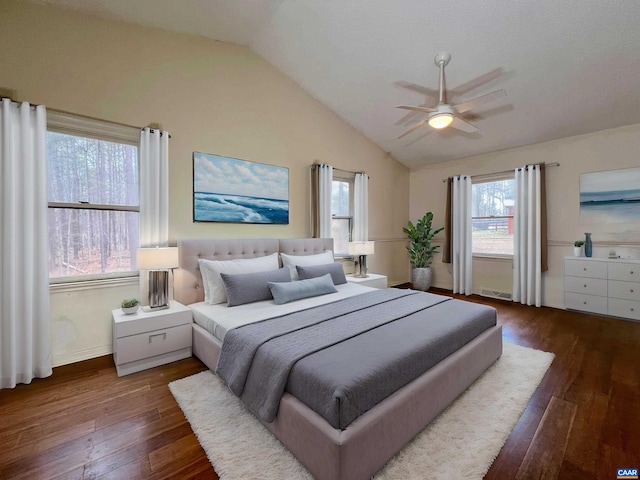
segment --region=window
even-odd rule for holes
[[[505,178],[489,181],[475,182],[472,186],[472,250],[474,254],[495,255],[513,255],[513,222],[515,182],[512,174],[509,178]]]
[[[334,252],[336,256],[348,256],[348,244],[351,239],[353,216],[353,202],[354,176],[342,176],[334,170],[334,178],[332,182],[331,214],[332,216],[332,237],[334,240]]]
[[[136,270],[135,252],[139,244],[139,179],[138,156],[139,130],[61,114],[49,113],[47,141],[49,210],[48,217],[49,261],[49,279],[60,281],[64,279],[75,280],[127,275]]]

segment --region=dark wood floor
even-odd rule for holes
[[[199,372],[206,367],[193,358],[121,378],[117,378],[111,357],[101,358],[54,369],[53,376],[8,390],[0,390],[0,478],[58,479],[106,478],[123,479],[152,478],[217,478],[182,413],[167,387],[168,382]],[[553,352],[557,355],[546,376],[486,477],[490,479],[614,479],[617,468],[640,466],[640,324],[547,308],[536,308],[478,297],[469,299],[497,307],[506,341]]]

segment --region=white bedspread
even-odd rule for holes
[[[209,305],[204,302],[200,302],[189,305],[193,312],[194,321],[217,338],[222,341],[227,331],[233,328],[266,319],[342,299],[373,290],[372,288],[348,282],[348,283],[336,286],[338,292],[300,300],[281,305],[276,305],[273,300],[262,301],[228,308],[226,303],[214,305]]]

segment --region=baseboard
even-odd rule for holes
[[[52,367],[57,367],[95,358],[107,355],[111,355],[113,353],[112,349],[112,345],[105,345],[103,346],[97,347],[60,355],[54,355],[52,358]]]

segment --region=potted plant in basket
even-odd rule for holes
[[[123,300],[121,304],[121,308],[124,313],[128,315],[131,314],[136,313],[139,308],[139,300],[134,298],[135,299],[127,299]]]
[[[444,229],[444,226],[432,231],[433,212],[428,212],[414,225],[410,220],[407,227],[403,228],[403,232],[407,235],[410,244],[406,246],[410,256],[410,262],[413,267],[411,281],[414,289],[426,291],[430,288],[431,282],[431,271],[430,266],[433,260],[433,256],[437,253],[440,246],[432,246],[432,238]]]
[[[578,240],[574,242],[574,256],[578,257],[582,256],[582,246],[584,245],[585,241],[581,240]]]

